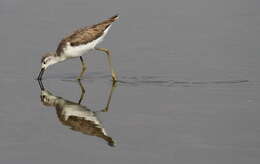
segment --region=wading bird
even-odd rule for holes
[[[107,34],[113,22],[117,20],[120,16],[116,15],[103,21],[97,24],[83,28],[77,30],[70,35],[61,40],[56,50],[56,52],[48,53],[43,56],[41,62],[41,70],[39,74],[37,79],[40,80],[42,79],[42,76],[45,71],[49,66],[66,60],[72,58],[79,57],[82,65],[82,70],[78,78],[79,79],[81,79],[83,75],[87,68],[87,66],[83,59],[82,55],[86,54],[88,51],[92,50],[96,50],[104,52],[108,55],[107,56],[109,66],[112,76],[113,81],[116,82],[117,78],[116,73],[113,68],[112,65],[111,61],[110,52],[108,49],[104,48],[96,47],[99,43],[103,41],[104,38]]]

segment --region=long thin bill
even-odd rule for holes
[[[43,75],[45,70],[43,69],[45,68],[42,68],[38,76],[37,80],[41,80],[42,79],[42,75]]]

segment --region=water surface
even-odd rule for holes
[[[24,164],[45,163],[107,163],[179,163],[207,164],[216,163],[256,164],[260,162],[259,116],[260,80],[259,73],[260,13],[258,9],[259,2],[252,0],[245,1],[229,0],[160,0],[103,1],[67,0],[38,1],[30,0],[0,0],[0,46],[1,50],[0,69],[0,163],[8,164],[19,163]],[[113,92],[108,111],[97,114],[107,134],[117,143],[111,147],[105,139],[97,135],[83,131],[89,124],[75,117],[68,122],[60,117],[55,107],[42,103],[40,87],[35,79],[40,70],[40,59],[42,54],[56,49],[59,40],[71,31],[84,25],[90,25],[114,14],[120,12],[120,21],[114,24],[105,40],[100,46],[111,50],[113,65],[118,73],[119,81]],[[86,90],[80,105],[94,113],[106,108],[112,85],[105,55],[98,52],[90,52],[87,58],[88,72],[81,82]],[[49,68],[44,76],[43,83],[45,89],[55,96],[76,104],[81,97],[81,88],[75,78],[80,73],[80,59],[74,59]]]

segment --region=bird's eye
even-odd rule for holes
[[[43,64],[46,64],[45,60],[44,62],[43,60]]]

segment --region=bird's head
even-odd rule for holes
[[[48,91],[46,90],[42,90],[41,93],[40,97],[41,99],[41,103],[42,101],[43,105],[48,106],[54,106],[55,104],[56,99],[57,101],[57,97],[53,95]]]
[[[48,53],[44,55],[43,54],[41,61],[41,70],[38,77],[38,80],[41,80],[42,76],[44,72],[49,66],[59,62],[59,58],[57,57],[56,53]]]
[[[46,70],[49,66],[54,64],[58,62],[56,53],[48,53],[44,55],[43,56],[41,60],[41,68]]]

